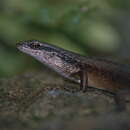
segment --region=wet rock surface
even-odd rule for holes
[[[112,96],[106,93],[105,94],[100,91],[89,88],[89,92],[87,93],[79,92],[79,85],[74,84],[68,81],[66,81],[61,77],[54,74],[49,74],[42,72],[31,72],[33,73],[28,73],[8,79],[1,79],[0,82],[0,129],[23,130],[23,129],[32,130],[67,130],[65,129],[72,130],[102,130],[106,129],[110,130],[121,130],[126,129],[124,130],[130,129],[130,104],[127,104],[127,111],[122,112],[118,112],[114,109],[116,108]]]

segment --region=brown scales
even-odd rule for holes
[[[87,91],[87,87],[90,86],[101,89],[106,90],[109,92],[111,92],[115,93],[115,100],[117,104],[123,108],[121,104],[123,100],[122,96],[127,94],[126,93],[130,92],[130,66],[125,65],[116,63],[112,61],[103,59],[100,59],[89,57],[80,56],[80,55],[58,47],[47,43],[42,43],[36,40],[32,40],[34,41],[26,41],[18,43],[17,46],[20,50],[34,57],[41,62],[47,64],[49,67],[48,61],[51,60],[51,68],[53,68],[53,70],[56,70],[56,67],[58,68],[60,66],[55,66],[54,65],[55,58],[56,56],[59,61],[57,62],[61,62],[65,63],[66,70],[69,65],[71,68],[69,72],[67,70],[67,74],[63,71],[63,67],[61,67],[61,71],[59,71],[59,74],[63,75],[70,80],[73,79],[73,75],[79,75],[80,79],[80,90],[85,91],[83,92]],[[39,56],[36,52],[35,54],[36,51],[44,52],[48,52],[43,55],[43,53],[39,53]],[[49,56],[49,58],[44,57]]]

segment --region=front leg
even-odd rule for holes
[[[88,75],[87,68],[84,66],[82,66],[80,72],[80,90],[83,90],[81,91],[86,92],[87,91],[88,81]]]

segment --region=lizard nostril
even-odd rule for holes
[[[18,47],[23,46],[25,44],[22,42],[17,42],[16,45]]]

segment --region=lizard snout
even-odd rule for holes
[[[21,41],[16,43],[17,48],[22,48],[20,47],[28,48],[28,44],[27,46],[26,42]]]

